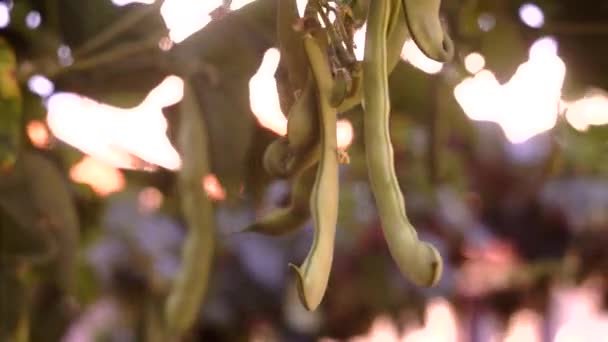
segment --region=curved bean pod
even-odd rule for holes
[[[319,139],[319,131],[318,127],[317,104],[316,86],[312,77],[309,77],[303,90],[290,110],[288,115],[287,130],[287,138],[289,142],[289,148],[296,154],[302,154],[303,151],[308,151]]]
[[[265,169],[269,174],[279,178],[286,179],[295,177],[305,171],[306,169],[319,160],[320,152],[320,144],[315,144],[307,150],[296,153],[290,148],[286,137],[279,137],[265,149],[263,164]]]
[[[292,175],[289,174],[287,166],[289,163],[290,158],[294,158],[290,150],[288,141],[286,137],[279,137],[267,146],[264,152],[263,161],[263,166],[267,173],[274,177],[281,178],[288,178]]]
[[[406,22],[411,36],[415,43],[426,56],[432,59],[442,62],[446,62],[452,59],[454,54],[454,48],[453,43],[441,21],[439,15],[441,0],[400,0],[404,10]]]
[[[306,35],[304,39],[305,46],[318,88],[318,94],[321,134],[321,156],[314,185],[310,199],[310,208],[314,222],[315,230],[313,243],[306,258],[300,267],[290,264],[289,266],[296,272],[300,299],[304,307],[310,311],[315,310],[321,302],[326,290],[332,264],[338,205],[338,158],[336,125],[337,117],[336,109],[331,106],[330,101],[333,84],[329,65],[326,56],[316,40],[310,35]]]
[[[319,145],[319,140],[318,132],[310,133],[317,124],[316,105],[311,105],[311,97],[314,97],[314,82],[310,80],[313,87],[312,91],[306,86],[288,116],[288,133],[289,145],[283,138],[279,138],[267,148],[264,158],[264,164],[267,172],[273,176],[284,179],[291,177],[302,171],[306,163],[302,160],[308,157],[306,153],[296,152],[296,149],[307,146],[306,152],[310,152],[310,144]],[[407,36],[407,25],[402,19],[402,6],[397,6],[398,10],[392,13],[390,21],[387,42],[387,61],[389,73],[395,68],[400,59],[401,50]],[[337,108],[337,113],[343,113],[353,108],[361,103],[362,93],[361,80],[359,80],[350,95],[343,99]],[[362,12],[364,8],[367,15],[368,0],[362,2],[357,12]],[[361,78],[363,75],[352,75]]]
[[[274,236],[282,235],[290,233],[296,230],[306,223],[310,216],[309,200],[311,195],[316,176],[316,168],[311,167],[302,174],[298,176],[294,181],[291,193],[291,201],[289,207],[277,209],[266,216],[245,228],[242,232],[254,232]]]
[[[366,37],[365,58],[363,63],[364,81],[363,89],[364,125],[364,140],[370,181],[378,209],[384,233],[391,253],[403,274],[420,286],[432,286],[440,279],[442,268],[441,257],[432,245],[419,241],[415,230],[406,217],[404,201],[395,172],[393,151],[389,131],[389,120],[390,110],[388,84],[386,36],[391,12],[396,9],[395,0],[375,0],[370,5],[370,9]]]
[[[205,193],[200,181],[210,170],[208,162],[208,145],[205,125],[200,115],[196,101],[196,96],[187,81],[184,91],[184,99],[181,105],[181,119],[179,137],[179,148],[183,161],[182,167],[178,176],[178,183],[181,196],[182,212],[189,228],[188,235],[182,250],[182,264],[166,303],[165,312],[168,331],[173,337],[180,337],[191,327],[196,318],[206,291],[211,268],[215,242],[213,208],[210,200]]]

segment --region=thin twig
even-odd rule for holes
[[[105,30],[99,33],[73,52],[74,58],[81,57],[107,43],[113,39],[131,28],[141,20],[151,13],[159,9],[160,7],[160,0],[151,5],[148,5],[140,9],[131,11],[119,19]]]
[[[103,52],[91,57],[75,61],[75,63],[66,67],[58,67],[48,71],[47,76],[51,78],[56,77],[60,74],[77,70],[81,71],[84,70],[115,62],[140,52],[153,48],[158,47],[158,42],[162,35],[154,34],[149,38],[137,41],[121,44],[107,51]]]

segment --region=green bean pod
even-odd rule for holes
[[[289,148],[296,154],[302,154],[310,149],[319,139],[318,118],[317,113],[316,86],[312,77],[309,77],[303,90],[288,113],[287,134],[287,138],[289,142]]]
[[[423,53],[428,57],[437,61],[446,62],[452,59],[454,54],[454,47],[453,43],[441,21],[439,15],[441,4],[441,0],[401,0],[402,7],[404,8],[405,18],[411,37]]]
[[[370,181],[378,209],[384,233],[391,253],[402,273],[420,286],[431,286],[439,281],[442,270],[441,256],[432,245],[419,241],[415,229],[407,219],[403,196],[400,190],[394,167],[394,156],[389,131],[389,121],[390,109],[388,85],[387,56],[387,32],[391,15],[398,7],[397,0],[375,0],[370,5],[366,36],[365,55],[363,65],[364,80],[363,89],[364,125],[364,140]]]
[[[294,27],[299,18],[296,0],[280,0],[277,5],[277,36],[280,53],[287,69],[289,82],[293,90],[302,90],[309,79],[308,61],[305,52],[302,40],[301,33],[296,31]]]
[[[293,154],[289,148],[289,144],[286,137],[279,137],[266,147],[263,158],[263,166],[267,173],[274,177],[281,178],[289,178],[290,176],[287,166],[293,156]]]
[[[310,167],[302,174],[295,179],[292,187],[290,205],[285,208],[276,209],[261,219],[245,228],[242,232],[254,232],[272,236],[277,236],[290,233],[300,228],[307,222],[310,217],[310,211],[309,202],[316,176],[316,168]]]
[[[392,72],[400,60],[402,48],[408,35],[408,31],[407,26],[403,19],[403,14],[401,6],[398,6],[391,15],[389,25],[387,40],[387,55],[388,75]],[[361,103],[362,95],[362,87],[355,84],[350,95],[343,100],[337,107],[338,114],[343,113],[353,108]],[[357,75],[358,71],[356,69],[351,76],[362,78],[362,75]],[[367,4],[365,8],[367,9],[369,5]],[[361,79],[358,83],[362,83]],[[360,8],[358,11],[362,11]]]
[[[207,196],[201,184],[204,175],[209,173],[207,132],[196,101],[196,94],[186,81],[184,92],[184,98],[181,105],[181,119],[179,137],[179,147],[182,158],[182,166],[178,176],[178,183],[181,196],[181,204],[183,215],[188,227],[188,234],[182,252],[182,264],[167,300],[165,311],[168,331],[173,337],[180,337],[192,326],[196,318],[206,291],[211,267],[215,241],[213,209],[211,201]]]
[[[315,102],[316,98],[314,90],[314,80],[309,79],[306,86],[296,101],[288,115],[288,126],[287,141],[283,138],[279,138],[268,147],[264,156],[264,165],[267,172],[273,176],[285,179],[289,178],[302,171],[307,163],[305,159],[310,155],[311,145],[319,145],[320,139],[317,132],[312,129],[318,127]],[[407,26],[403,20],[402,6],[398,6],[398,10],[392,13],[389,26],[387,49],[388,69],[391,73],[399,61],[402,48],[407,36]],[[346,112],[361,103],[362,93],[361,80],[354,83],[351,93],[340,101],[336,108],[338,113]],[[367,13],[368,2],[364,1],[358,5],[357,12]],[[350,75],[356,78],[362,78],[361,72],[356,70]]]
[[[310,208],[315,228],[313,243],[306,258],[300,268],[290,263],[290,267],[296,272],[300,299],[304,307],[310,311],[315,310],[321,302],[326,290],[332,265],[335,234],[337,220],[338,202],[338,158],[336,125],[337,117],[336,109],[331,106],[331,96],[333,84],[329,65],[325,54],[318,42],[310,35],[306,35],[304,39],[305,46],[318,88],[318,94],[321,137],[321,155],[316,177],[310,199]]]

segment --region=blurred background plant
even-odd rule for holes
[[[362,142],[362,119],[359,107],[345,114],[337,126],[339,144],[349,151],[351,163],[341,167],[340,214],[334,262],[328,292],[320,309],[310,314],[302,308],[286,264],[303,261],[313,234],[309,224],[299,232],[280,238],[234,233],[275,207],[288,204],[288,182],[271,180],[262,167],[263,149],[278,135],[285,135],[286,122],[276,81],[283,71],[276,54],[265,53],[276,44],[276,0],[159,1],[99,0],[79,1],[19,0],[0,2],[0,341],[163,341],[161,307],[180,266],[180,252],[188,226],[181,215],[176,173],[184,163],[176,149],[185,75],[191,75],[200,113],[207,128],[210,171],[197,184],[213,202],[217,242],[207,294],[189,341],[240,341],[601,341],[608,336],[608,163],[606,151],[608,112],[608,6],[603,1],[552,1],[462,0],[444,1],[443,12],[458,51],[453,62],[442,64],[427,59],[411,40],[403,46],[402,61],[391,75],[392,131],[397,171],[410,215],[424,238],[438,246],[447,264],[439,286],[425,291],[410,285],[398,272],[387,250],[368,185]],[[355,35],[361,50],[364,28]]]

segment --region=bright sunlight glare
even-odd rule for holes
[[[426,313],[425,326],[418,329],[412,330],[406,333],[406,336],[401,340],[404,342],[414,342],[435,341],[454,342],[458,341],[458,327],[456,317],[453,309],[448,301],[442,298],[434,298],[429,303],[426,309]]]
[[[519,66],[515,73],[507,83],[501,85],[490,71],[482,70],[473,77],[467,78],[455,87],[454,96],[468,117],[474,120],[497,122],[502,128],[507,138],[513,143],[523,142],[536,135],[552,128],[556,123],[561,95],[561,90],[566,70],[565,64],[556,54],[557,47],[555,41],[550,38],[543,38],[535,42],[530,49],[530,55],[529,60]]]
[[[249,85],[250,106],[253,113],[261,125],[279,135],[283,136],[287,134],[287,118],[281,110],[277,88],[276,80],[274,76],[280,60],[280,54],[277,49],[273,48],[267,50],[257,71],[250,80]],[[345,148],[352,142],[353,136],[353,132],[352,125],[347,120],[340,120],[337,124],[338,147]]]
[[[599,89],[593,89],[582,98],[571,103],[565,102],[567,110],[565,116],[568,122],[576,129],[580,131],[586,131],[591,125],[603,125],[608,123],[608,94],[606,91]]]
[[[554,342],[570,342],[601,341],[605,338],[608,331],[608,313],[602,310],[601,305],[602,298],[601,290],[588,284],[584,284],[579,288],[560,288],[555,291],[554,295],[560,305],[556,305],[557,313],[555,319],[557,326],[557,331],[555,335]]]
[[[354,53],[355,51],[355,56],[358,61],[363,61],[364,55],[365,40],[366,28],[366,24],[363,25],[363,26],[354,33],[353,41],[355,46]]]
[[[281,110],[276,81],[274,75],[278,66],[280,58],[280,54],[277,48],[272,48],[267,50],[257,71],[251,78],[249,82],[250,106],[252,111],[262,126],[267,128],[280,135],[285,135],[287,132],[287,119]]]
[[[352,338],[350,342],[424,342],[429,341],[458,342],[458,329],[457,320],[453,309],[448,301],[443,298],[432,298],[426,308],[425,325],[421,327],[413,326],[406,327],[401,334],[399,327],[393,319],[385,315],[380,315],[374,320],[367,334]]]
[[[253,2],[253,0],[232,0],[230,7],[231,10],[237,10]]]
[[[402,49],[401,56],[403,60],[408,62],[417,68],[428,74],[435,74],[440,72],[443,67],[443,63],[438,62],[427,57],[419,48],[413,40],[408,39],[405,43]]]
[[[162,112],[162,108],[172,105],[180,101],[183,96],[183,81],[175,76],[169,76],[148,94],[141,104],[131,109],[124,109],[97,102],[91,99],[70,93],[57,93],[51,96],[47,103],[48,114],[47,121],[52,133],[59,139],[104,162],[115,167],[128,169],[137,168],[134,164],[134,156],[146,162],[172,170],[178,169],[181,163],[179,155],[166,136],[167,123]]]
[[[162,5],[160,11],[164,21],[169,31],[169,37],[176,43],[181,42],[194,33],[206,26],[211,20],[210,14],[214,10],[223,5],[223,0],[165,0]]]
[[[522,341],[533,342],[541,342],[541,319],[540,315],[530,310],[524,309],[511,316],[505,335],[504,342],[518,342]]]
[[[123,6],[134,3],[151,4],[155,2],[155,0],[112,0],[112,3],[117,6]]]
[[[7,4],[3,3],[0,3],[0,28],[4,28],[8,26],[10,23],[10,10]]]

